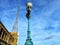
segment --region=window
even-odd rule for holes
[[[2,34],[2,29],[0,27],[0,38]]]
[[[3,30],[2,39],[4,38],[4,32]]]
[[[3,38],[4,33],[2,28],[1,29],[1,30],[2,40]]]

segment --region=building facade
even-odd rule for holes
[[[17,42],[18,38],[18,33],[16,32],[10,32],[10,33],[13,37],[14,38],[13,45],[17,45],[17,44],[18,40]]]
[[[18,44],[14,44],[15,39],[14,38],[12,34],[8,31],[2,23],[0,20],[0,45],[16,45]],[[14,34],[15,34],[15,33],[14,32]],[[15,41],[15,43],[16,43],[16,42]]]

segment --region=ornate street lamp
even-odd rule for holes
[[[30,30],[30,26],[29,28],[30,24],[29,20],[30,18],[30,14],[32,6],[32,3],[30,2],[28,2],[26,6],[28,7],[26,8],[27,12],[26,17],[28,21],[28,27],[27,34],[27,38],[25,44],[26,45],[33,45],[33,42],[31,41]]]

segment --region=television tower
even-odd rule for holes
[[[32,3],[30,2],[28,2],[26,6],[28,7],[26,8],[27,12],[26,17],[28,21],[28,25],[27,34],[27,38],[25,44],[26,45],[33,45],[32,38],[31,40],[31,36],[30,33],[31,35],[30,30],[30,22],[29,22],[31,9],[32,7]]]
[[[19,35],[18,34],[18,17],[20,8],[19,4],[18,6],[16,16],[16,18],[12,29],[11,34],[14,38],[13,44],[11,45],[19,45],[17,44]]]
[[[12,30],[12,32],[18,32],[18,18],[20,7],[20,5],[18,5],[17,12],[16,13],[16,17]]]

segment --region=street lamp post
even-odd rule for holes
[[[26,7],[27,12],[26,17],[28,21],[28,27],[27,34],[27,38],[25,44],[26,45],[33,45],[33,42],[31,41],[30,30],[30,26],[29,28],[30,24],[29,20],[30,18],[30,14],[32,6],[32,3],[30,2],[27,3],[27,9]]]

